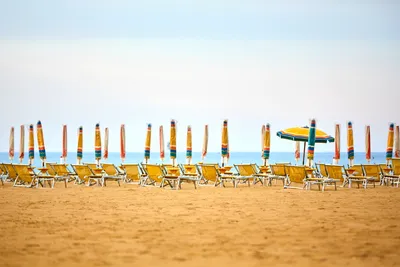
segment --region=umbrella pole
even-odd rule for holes
[[[306,142],[304,142],[303,151],[303,160],[302,165],[306,164],[305,163],[305,154],[306,146]]]

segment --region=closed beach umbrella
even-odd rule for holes
[[[171,120],[170,129],[170,157],[172,161],[172,165],[175,166],[177,153],[176,146],[176,122],[175,120]]]
[[[263,156],[264,147],[265,131],[265,125],[262,125],[261,134],[261,152]]]
[[[39,156],[42,162],[42,166],[44,167],[45,165],[46,157],[46,153],[44,139],[43,130],[42,126],[41,121],[38,121],[37,126],[37,136],[38,142]]]
[[[371,158],[371,145],[370,130],[370,126],[368,125],[366,126],[365,137],[365,145],[366,159],[368,163],[370,162]]]
[[[29,144],[28,149],[29,165],[32,165],[34,160],[34,127],[32,123],[29,127]]]
[[[66,163],[67,159],[67,125],[63,125],[63,129],[62,146],[62,155],[63,163]]]
[[[399,129],[400,127],[398,126],[395,127],[394,144],[394,157],[396,158],[400,158],[400,131]]]
[[[347,150],[348,154],[349,166],[353,166],[354,156],[354,146],[353,131],[352,122],[348,122],[347,125]]]
[[[226,166],[224,165],[228,163],[228,125],[227,119],[226,121],[225,119],[223,123],[222,134],[222,139],[221,150],[222,162],[222,166]]]
[[[208,125],[205,125],[204,131],[204,135],[202,151],[202,161],[204,161],[205,156],[206,158],[208,147]]]
[[[120,128],[120,158],[123,163],[126,157],[126,147],[125,130],[125,126],[123,123]]]
[[[389,129],[387,144],[386,156],[387,164],[390,164],[390,162],[393,156],[393,152],[394,136],[394,124],[390,122]]]
[[[148,163],[148,161],[150,157],[151,138],[151,124],[148,124],[147,129],[146,139],[145,144],[145,148],[144,155],[145,163]]]
[[[13,160],[15,151],[14,153],[14,127],[11,127],[10,131],[9,144],[9,158],[12,163]]]
[[[336,124],[335,127],[335,145],[334,158],[333,156],[334,161],[333,164],[339,164],[340,156],[340,124]]]
[[[295,143],[295,159],[296,163],[299,161],[300,157],[300,143],[301,142],[297,141]]]
[[[192,160],[192,135],[191,126],[188,126],[187,131],[187,139],[186,152],[186,156],[188,164],[191,164]]]
[[[81,125],[78,130],[78,139],[77,156],[77,164],[81,164],[81,163],[83,156],[83,128]]]
[[[264,140],[263,149],[263,160],[264,166],[268,165],[268,161],[270,156],[270,126],[271,125],[267,124],[265,126]]]
[[[21,125],[20,128],[20,147],[19,160],[20,164],[22,164],[24,157],[24,152],[25,136],[25,129],[24,125]]]
[[[108,151],[109,136],[109,132],[108,128],[105,128],[104,145],[104,150],[103,159],[106,160],[108,159],[109,149]]]
[[[159,135],[160,151],[160,158],[163,163],[165,156],[165,154],[164,139],[163,126],[160,126],[159,129]]]
[[[97,166],[99,167],[101,158],[102,158],[102,154],[101,137],[100,127],[99,123],[97,123],[95,129],[95,158]]]
[[[314,159],[315,146],[316,132],[316,123],[315,119],[312,119],[310,125],[309,135],[308,140],[308,154],[307,152],[308,165],[311,166]]]

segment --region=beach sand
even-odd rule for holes
[[[36,189],[12,188],[10,182],[0,188],[1,225],[0,240],[0,266],[107,266],[111,265],[126,266],[264,266],[271,264],[278,266],[336,266],[340,265],[363,266],[394,266],[400,262],[400,215],[399,211],[400,188],[380,187],[364,189],[355,189],[340,188],[336,191],[320,191],[284,190],[281,186],[263,187],[218,188],[204,187],[194,190],[192,185],[184,184],[183,190],[175,191],[157,188],[140,188],[136,185],[124,185],[120,187],[110,182],[106,188],[71,185],[64,189],[62,183],[57,183],[54,189],[42,188]]]

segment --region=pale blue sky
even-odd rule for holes
[[[388,122],[400,123],[398,104],[400,99],[400,1],[300,1],[240,1],[144,1],[140,4],[130,1],[39,1],[0,1],[0,86],[2,93],[0,136],[0,152],[8,149],[9,127],[16,127],[16,151],[18,151],[19,125],[43,121],[47,151],[61,150],[61,124],[66,123],[69,127],[69,151],[76,151],[76,131],[80,124],[84,126],[85,139],[84,150],[93,150],[95,122],[101,122],[102,134],[105,126],[110,128],[110,151],[118,151],[120,123],[126,123],[127,145],[128,151],[143,151],[147,123],[153,123],[152,151],[158,151],[158,125],[164,125],[165,139],[169,137],[169,121],[172,117],[178,121],[178,151],[185,151],[186,126],[191,123],[193,131],[193,151],[201,151],[204,124],[210,124],[209,151],[219,151],[222,120],[228,117],[231,151],[258,151],[260,147],[260,130],[263,123],[270,123],[273,134],[271,151],[292,151],[295,145],[291,142],[274,137],[277,130],[297,125],[306,125],[311,117],[317,118],[317,126],[333,135],[336,121],[342,124],[342,149],[345,150],[345,124],[348,119],[354,122],[356,151],[364,151],[364,126],[371,124],[372,151],[385,151]],[[333,151],[333,145],[318,145],[316,151]]]

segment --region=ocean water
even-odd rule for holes
[[[228,164],[253,163],[262,164],[261,153],[255,152],[231,152]],[[269,163],[284,162],[290,162],[295,165],[296,163],[293,152],[271,152]],[[144,153],[136,152],[128,152],[126,155],[125,163],[139,163],[144,161]],[[325,152],[321,153],[316,153],[314,159],[315,162],[326,163],[332,163],[333,159],[333,153]],[[206,163],[221,163],[221,154],[217,152],[209,152],[204,161]],[[385,152],[373,152],[371,163],[382,163],[386,162]],[[120,154],[117,152],[110,152],[107,160],[100,161],[117,164],[121,164]],[[46,152],[47,162],[60,162],[61,152]],[[84,152],[82,161],[87,163],[94,162],[94,152]],[[367,163],[365,157],[365,153],[355,153],[354,163]],[[161,163],[158,152],[151,153],[149,163]],[[74,164],[76,163],[76,152],[69,152],[68,154],[67,163]],[[183,152],[177,152],[177,163],[186,163],[186,154]],[[8,163],[10,160],[7,152],[0,152],[0,162]],[[201,161],[201,152],[193,152],[192,163],[196,163]],[[341,158],[339,164],[348,166],[347,153],[341,153]],[[37,166],[41,166],[41,161],[37,152],[33,165]],[[170,163],[171,161],[167,152],[163,163]],[[13,162],[18,164],[18,151],[14,158]],[[26,156],[22,163],[28,164],[28,159]],[[302,156],[297,164],[301,166],[302,160]]]

